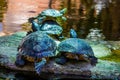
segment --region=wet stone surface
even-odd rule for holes
[[[46,77],[49,78],[69,78],[67,79],[71,78],[75,78],[73,79],[77,78],[78,79],[82,78],[86,79],[84,78],[92,79],[90,78],[97,79],[95,78],[100,79],[120,79],[120,62],[115,62],[104,60],[98,59],[98,63],[94,66],[93,67],[90,63],[81,61],[82,62],[74,62],[74,61],[66,63],[67,64],[61,65],[54,62],[54,59],[51,59],[44,67],[42,70],[42,72],[39,76],[39,77],[46,78]],[[31,71],[32,73],[32,74],[36,75],[35,72],[33,64],[29,64],[24,66],[25,67],[19,68],[21,67],[16,67],[15,64],[14,64],[17,52],[17,47],[19,44],[21,40],[25,35],[27,33],[23,32],[18,33],[20,32],[13,34],[13,35],[1,37],[0,42],[1,46],[0,44],[0,66],[6,69],[7,69],[11,70],[15,72],[15,74],[20,73],[20,72],[25,74],[28,75]],[[2,76],[0,73],[0,77]],[[49,74],[51,75],[48,75]],[[73,76],[75,77],[72,77]]]

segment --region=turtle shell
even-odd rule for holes
[[[42,24],[40,28],[40,30],[45,32],[49,34],[53,34],[60,35],[61,34],[63,30],[61,26],[55,21],[51,20],[45,20]]]
[[[92,49],[90,45],[86,42],[84,42],[86,41],[78,38],[70,38],[63,40],[58,46],[58,51],[61,52],[66,52],[74,54],[84,54],[88,56],[94,56],[93,50]]]
[[[30,34],[25,37],[24,37],[19,46],[18,49],[19,53],[18,51],[18,55],[22,55],[31,57],[36,58],[50,57],[55,56],[56,48],[56,44],[54,40],[49,36],[43,32],[39,31],[35,31],[37,32],[34,32]]]
[[[42,16],[46,16],[55,17],[59,17],[63,15],[63,14],[60,13],[60,11],[53,9],[47,9],[43,11],[39,14]]]

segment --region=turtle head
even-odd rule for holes
[[[28,22],[32,23],[35,19],[36,18],[32,17],[28,19]]]
[[[37,17],[38,23],[41,24],[46,18],[46,16],[40,16],[42,17]]]
[[[70,37],[73,38],[77,38],[77,34],[75,30],[74,29],[70,29]]]
[[[60,13],[64,15],[67,11],[67,8],[63,8],[65,9],[60,10]]]
[[[90,62],[91,65],[95,66],[98,61],[98,59],[94,56],[89,56],[85,54],[83,55],[84,59],[85,60],[89,62]]]

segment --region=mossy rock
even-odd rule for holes
[[[55,63],[54,60],[52,60],[46,65],[45,66],[42,71],[43,72],[48,73],[45,75],[52,73],[54,73],[55,74],[55,78],[56,78],[56,74],[59,74],[58,76],[60,76],[60,74],[62,74],[67,76],[68,78],[70,75],[71,79],[74,75],[81,76],[79,77],[84,76],[86,79],[86,76],[90,77],[87,79],[108,79],[112,80],[117,79],[115,80],[120,80],[119,75],[120,77],[120,60],[118,59],[120,59],[119,55],[120,57],[120,50],[115,50],[111,52],[109,56],[105,56],[98,59],[98,63],[94,66],[93,66],[87,62],[69,63],[71,62],[69,62],[64,65],[60,65]],[[19,71],[23,72],[26,72],[31,74],[32,72],[34,75],[34,70],[33,66],[26,66],[22,68],[16,67],[14,64],[15,58],[17,57],[15,57],[17,53],[17,47],[19,44],[19,43],[25,35],[26,34],[22,34],[25,32],[18,32],[14,34],[13,35],[0,37],[0,55],[3,55],[1,56],[0,57],[0,61],[3,61],[1,62],[0,62],[0,66],[7,67],[5,68],[10,69],[14,71],[21,72]],[[95,45],[91,45],[95,54],[97,53],[104,54],[104,53],[99,53],[103,51],[102,50],[103,48],[105,52],[106,53],[105,49],[106,50],[110,51],[109,50],[106,46],[99,44]],[[11,45],[6,45],[9,43]],[[52,77],[50,74],[50,78]],[[43,77],[45,76],[40,75]],[[102,48],[99,47],[103,46],[102,47]],[[1,65],[2,62],[3,65]],[[100,51],[95,51],[98,50]],[[47,78],[49,77],[44,77]],[[117,59],[118,61],[116,61]]]
[[[120,50],[112,50],[112,54],[108,56],[102,57],[99,59],[105,60],[117,62],[120,62]]]
[[[0,37],[0,64],[3,64],[11,62],[15,62],[17,52],[17,48],[20,43],[20,42],[24,36],[25,36],[27,32],[21,31],[19,32],[17,32],[11,35],[8,35]]]
[[[99,58],[111,55],[111,51],[106,45],[102,44],[95,44],[97,45],[94,44],[92,45],[91,46],[96,57]]]
[[[120,56],[120,50],[118,49],[116,50],[112,50],[112,54],[113,53],[118,56]]]

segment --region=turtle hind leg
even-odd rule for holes
[[[17,54],[16,61],[15,60],[15,65],[19,67],[23,67],[25,65],[25,61],[22,59],[22,56]]]
[[[58,58],[55,58],[55,62],[62,65],[66,63],[67,62],[67,58],[63,56],[62,56]]]
[[[37,74],[40,74],[41,70],[46,63],[46,59],[44,58],[41,59],[43,60],[39,62],[35,62],[35,70]]]
[[[95,64],[99,61],[98,60],[95,56],[91,56],[89,57],[91,65],[97,65]]]

